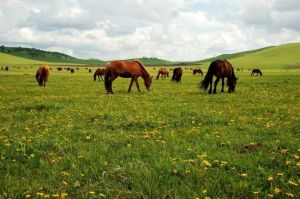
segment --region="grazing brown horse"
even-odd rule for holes
[[[119,76],[123,77],[124,78],[131,78],[131,82],[128,91],[130,93],[133,82],[135,81],[138,91],[140,92],[138,81],[138,76],[139,78],[141,76],[144,80],[145,86],[149,92],[152,81],[152,78],[142,64],[138,61],[132,61],[128,62],[120,61],[114,61],[106,65],[105,80],[105,86],[107,93],[107,94],[112,93],[113,93],[112,88],[112,82]]]
[[[172,80],[170,81],[178,83],[181,82],[181,78],[183,73],[183,71],[181,67],[177,67],[179,68],[175,68],[173,71],[173,73]]]
[[[224,92],[224,78],[227,78],[227,85],[229,86],[228,93],[233,92],[235,91],[236,81],[237,79],[234,73],[234,70],[231,64],[226,60],[215,60],[217,61],[213,61],[210,65],[207,73],[204,79],[201,83],[201,88],[204,88],[202,89],[207,90],[208,86],[210,86],[209,93],[210,95],[212,92],[212,84],[214,74],[217,78],[216,80],[215,80],[213,93],[216,93],[216,88],[218,83],[221,78],[222,80],[222,88],[221,92]]]
[[[196,75],[198,73],[202,75],[203,77],[203,73],[201,69],[194,69],[193,71],[193,75]]]
[[[167,68],[160,68],[158,72],[158,74],[156,78],[156,80],[158,80],[160,75],[161,75],[161,78],[164,79],[167,77],[169,77],[169,72]]]
[[[46,86],[46,82],[48,79],[48,77],[50,73],[49,66],[45,64],[41,65],[38,69],[36,73],[36,79],[39,84],[39,86]]]
[[[259,75],[262,76],[262,71],[261,73],[260,69],[252,69],[251,77],[252,76],[254,76],[255,72],[257,77]]]
[[[102,81],[104,79],[101,77],[105,75],[105,69],[103,68],[97,68],[93,76],[94,77],[94,81],[96,81],[97,76],[100,82],[100,77]]]
[[[69,70],[71,71],[69,72],[74,73],[75,72],[73,68]]]

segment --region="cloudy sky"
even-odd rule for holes
[[[106,60],[121,59],[139,57],[156,57],[176,61],[198,60],[224,53],[231,53],[284,43],[300,41],[300,0],[159,0],[21,0],[0,0],[0,45],[32,47],[47,50],[62,52],[80,58],[95,58]]]

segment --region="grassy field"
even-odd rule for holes
[[[0,198],[160,198],[300,198],[300,192],[300,99],[300,70],[263,70],[263,77],[250,77],[250,71],[236,72],[239,78],[235,94],[221,93],[210,95],[198,89],[199,83],[204,77],[193,75],[185,69],[181,84],[172,84],[170,79],[153,81],[151,92],[147,92],[140,79],[140,85],[142,92],[138,93],[134,85],[131,94],[127,93],[130,79],[118,79],[113,83],[114,95],[106,95],[103,82],[92,82],[92,76],[84,68],[74,73],[52,71],[47,87],[39,87],[34,77],[35,69],[19,69],[13,68],[7,72],[0,70]],[[157,72],[151,68],[147,69],[155,76]]]

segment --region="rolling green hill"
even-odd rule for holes
[[[10,47],[0,46],[0,52],[15,56],[16,56],[32,60],[47,62],[69,63],[83,64],[100,65],[101,65],[105,63],[106,62],[99,60],[95,59],[91,59],[85,60],[76,58],[62,53],[46,51],[38,49],[32,48],[14,47]]]
[[[159,66],[172,65],[176,65],[177,63],[175,62],[164,60],[156,58],[150,58],[142,57],[144,58],[139,58],[124,60],[127,61],[138,60],[144,64],[146,66]]]
[[[262,68],[291,68],[296,66],[300,66],[300,43],[293,43],[289,44],[286,44],[270,48],[251,54],[240,57],[229,59],[231,62],[235,67],[246,68],[251,68],[255,67]]]
[[[240,52],[231,54],[222,54],[218,56],[202,60],[193,62],[189,62],[189,64],[199,64],[209,62],[211,62],[218,59],[227,59],[227,60],[235,58],[241,57],[252,54],[258,52],[263,51],[267,49],[273,48],[275,46],[270,46],[268,47],[262,48],[253,50]]]
[[[1,66],[8,65],[38,65],[42,64],[55,65],[78,65],[80,64],[72,63],[64,63],[52,62],[40,61],[23,58],[7,54],[3,53],[0,52],[0,64]]]
[[[211,61],[218,59],[228,59],[233,64],[235,68],[252,68],[256,67],[263,68],[299,68],[300,64],[300,43],[291,43],[277,46],[272,46],[259,49],[242,52],[231,54],[224,54],[211,58],[203,60],[191,62],[176,62],[155,58],[145,58],[147,57],[132,59],[127,59],[127,61],[132,60],[138,60],[147,66],[158,66],[191,65],[197,65],[201,64],[207,67]],[[58,64],[71,65],[77,64],[94,65],[103,65],[107,62],[101,60],[93,59],[84,60],[75,58],[61,53],[44,51],[43,50],[15,47],[8,47],[0,46],[0,64],[5,65],[18,65],[35,64],[46,63],[54,65]]]

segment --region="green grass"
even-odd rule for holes
[[[191,75],[191,71],[185,71],[181,84],[172,84],[169,79],[153,81],[151,92],[147,92],[140,79],[140,85],[142,92],[138,93],[134,86],[131,93],[127,93],[129,79],[118,79],[113,82],[114,95],[106,95],[102,82],[92,82],[92,76],[82,69],[73,73],[52,71],[46,87],[39,87],[34,77],[35,69],[19,69],[13,68],[8,72],[0,71],[0,197],[11,198],[38,197],[43,194],[55,198],[58,194],[67,193],[69,198],[203,198],[207,196],[213,198],[267,198],[269,193],[275,198],[288,198],[287,194],[293,194],[295,199],[300,197],[299,165],[300,147],[299,140],[300,70],[266,70],[263,77],[250,77],[248,71],[238,72],[239,78],[236,93],[210,95],[198,89],[198,84],[203,77]],[[275,193],[276,188],[280,188],[280,193]],[[149,69],[154,76],[156,71]]]

